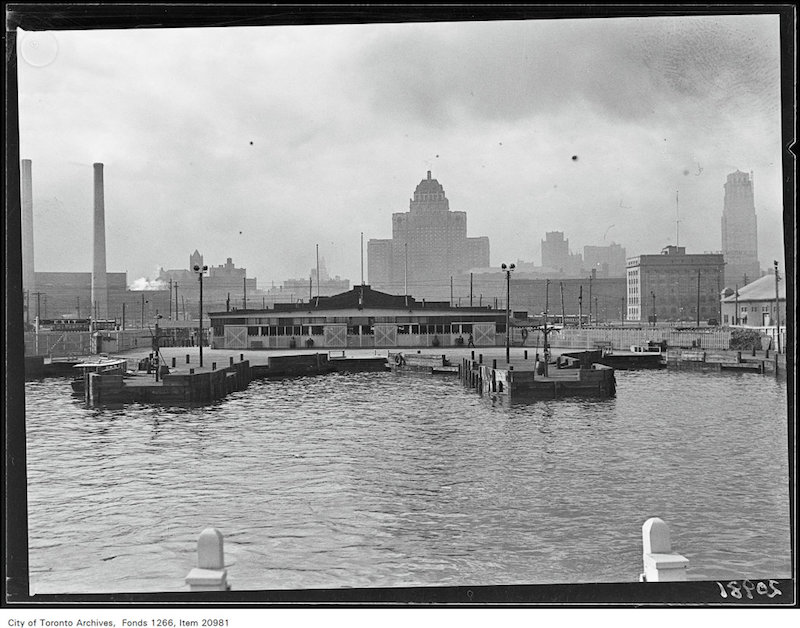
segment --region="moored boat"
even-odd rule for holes
[[[86,381],[89,375],[93,373],[109,375],[125,375],[127,371],[127,360],[124,358],[118,358],[100,357],[100,358],[76,364],[73,368],[79,371],[71,383],[73,392],[77,394],[84,394],[86,387]]]

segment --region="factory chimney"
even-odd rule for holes
[[[92,292],[91,317],[99,319],[107,319],[109,315],[108,308],[108,292],[106,266],[105,228],[104,209],[103,163],[94,163],[94,228],[93,251]]]
[[[34,253],[33,234],[33,213],[32,190],[32,162],[28,158],[21,161],[21,177],[22,181],[21,192],[22,216],[22,256],[23,278],[23,290],[32,293],[35,289]]]

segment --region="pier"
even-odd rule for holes
[[[483,362],[481,355],[478,360],[464,358],[459,367],[459,376],[463,384],[483,394],[505,394],[511,397],[517,396],[540,398],[556,398],[568,396],[581,396],[608,397],[616,394],[615,370],[598,362],[599,352],[562,353],[554,362],[547,364],[537,358],[534,362],[524,359],[498,364],[497,360],[492,360],[491,364]]]
[[[129,365],[124,373],[98,373],[84,368],[82,377],[72,386],[89,405],[132,402],[170,404],[215,402],[234,392],[246,389],[252,380],[262,379],[313,376],[337,373],[384,371],[388,369],[386,355],[348,355],[343,351],[272,355],[245,353],[223,356],[221,351],[212,351],[202,368],[199,364],[197,354],[185,353],[185,349],[161,350],[158,360],[153,354],[131,354],[124,356]],[[82,363],[69,362],[69,371],[61,367],[56,376],[75,376],[75,367]],[[157,375],[155,366],[156,362],[159,366]]]

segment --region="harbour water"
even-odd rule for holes
[[[213,405],[179,408],[140,405],[88,408],[71,395],[68,379],[48,379],[26,383],[31,594],[187,591],[183,578],[196,563],[196,536],[209,525],[223,532],[229,580],[235,590],[262,589],[635,582],[641,570],[641,526],[648,517],[659,516],[670,525],[674,549],[690,559],[689,579],[790,578],[786,381],[762,375],[659,371],[617,371],[617,397],[603,400],[565,399],[519,404],[480,396],[462,387],[456,377],[390,373],[368,373],[259,381]]]

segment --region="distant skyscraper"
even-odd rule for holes
[[[761,274],[757,246],[757,222],[754,201],[753,181],[750,175],[737,170],[727,176],[727,181],[724,186],[724,207],[721,221],[722,243],[722,251],[725,262],[725,285],[729,287],[742,286],[759,278]]]
[[[368,272],[370,284],[376,288],[398,294],[402,293],[407,283],[409,294],[420,297],[442,294],[449,291],[450,277],[458,277],[477,267],[489,266],[489,237],[467,237],[466,213],[462,211],[451,211],[442,186],[428,171],[427,177],[419,183],[410,202],[410,212],[392,214],[392,239],[368,240]]]
[[[553,232],[547,232],[545,240],[541,240],[542,260],[542,266],[553,269],[558,272],[566,276],[579,276],[582,272],[582,258],[581,254],[571,254],[569,250],[569,240],[564,238],[564,232],[555,231]]]
[[[618,244],[613,243],[607,246],[584,246],[583,262],[585,267],[590,270],[595,270],[598,277],[626,277],[626,250]]]

